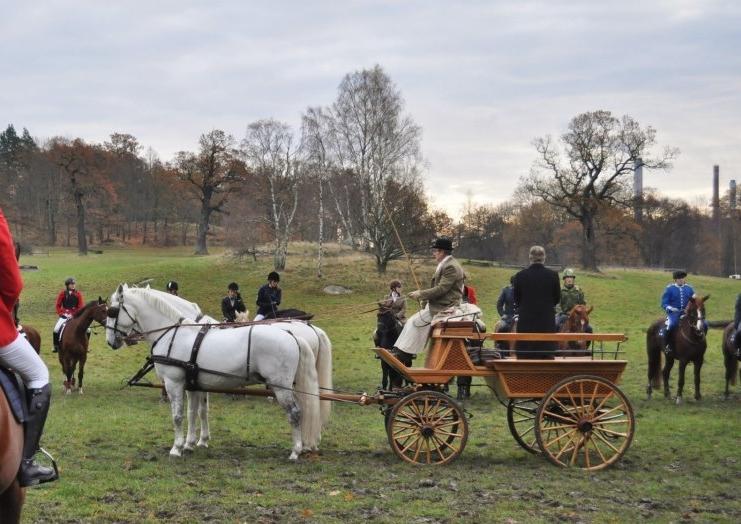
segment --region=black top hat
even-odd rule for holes
[[[673,272],[673,279],[677,279],[684,278],[688,275],[687,274],[685,271],[682,270],[678,270]]]
[[[432,246],[433,249],[438,249],[448,251],[452,251],[453,247],[451,239],[442,237],[436,239]]]

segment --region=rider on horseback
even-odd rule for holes
[[[663,332],[664,351],[668,355],[672,354],[673,333],[687,305],[695,295],[694,289],[686,282],[687,273],[681,269],[673,272],[674,283],[667,285],[661,299],[661,306],[667,315],[666,326]],[[705,330],[707,330],[707,324],[705,324]]]
[[[282,291],[279,286],[280,276],[277,272],[273,271],[268,274],[268,283],[260,287],[257,297],[256,304],[258,308],[254,321],[259,321],[268,318],[275,318],[277,307],[280,305],[282,297]]]
[[[6,219],[0,209],[0,292],[0,364],[13,369],[19,374],[26,387],[27,410],[24,435],[23,456],[18,479],[21,486],[30,486],[45,482],[56,480],[57,476],[53,469],[36,464],[33,459],[39,448],[39,443],[49,407],[51,392],[48,369],[26,338],[19,335],[13,320],[12,309],[22,290],[23,283],[13,251],[13,243]]]
[[[561,327],[568,318],[570,313],[574,306],[579,305],[586,305],[585,297],[584,293],[579,286],[575,285],[575,281],[576,275],[574,269],[568,268],[564,270],[562,279],[564,284],[561,290],[559,309],[556,318],[557,329],[560,331]],[[593,329],[591,325],[587,324],[584,327],[584,333],[592,333]]]
[[[60,343],[59,336],[62,326],[80,310],[85,304],[82,294],[76,288],[76,281],[74,277],[69,277],[64,281],[65,289],[58,294],[56,302],[56,311],[59,317],[53,331],[53,352],[58,353]]]
[[[227,291],[227,295],[223,298],[221,306],[223,317],[225,322],[235,322],[237,312],[246,312],[246,307],[239,291],[239,285],[235,282],[231,282],[228,286]]]

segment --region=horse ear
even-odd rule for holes
[[[117,289],[116,293],[119,295],[121,295],[122,294],[124,289],[122,284],[120,284]]]
[[[709,294],[703,297],[703,302],[707,301],[710,297],[711,295]]]
[[[105,303],[105,302],[100,295],[98,298],[98,304],[101,304]]]
[[[587,315],[589,315],[593,310],[593,306],[590,306],[587,311]]]

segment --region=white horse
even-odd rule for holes
[[[235,388],[246,384],[267,383],[273,390],[276,400],[286,411],[292,428],[293,446],[290,459],[295,461],[304,449],[317,449],[321,433],[321,421],[318,396],[319,391],[314,356],[307,342],[268,325],[254,325],[230,329],[213,328],[206,332],[196,362],[198,367],[197,386],[202,389],[219,388]],[[160,296],[160,292],[142,288],[129,288],[122,284],[111,296],[106,325],[107,342],[114,349],[120,348],[127,336],[139,333],[153,345],[152,351],[157,374],[164,383],[171,402],[175,439],[170,455],[181,456],[184,449],[208,445],[208,426],[201,428],[201,439],[195,443],[195,429],[188,428],[188,439],[183,439],[183,395],[186,383],[186,369],[185,364],[189,362],[196,338],[202,326],[179,325],[184,316]]]
[[[290,333],[305,340],[311,348],[315,358],[320,392],[331,391],[333,387],[332,374],[332,344],[325,331],[318,327],[304,321],[284,319],[264,321],[265,324]],[[215,318],[203,314],[200,307],[195,303],[185,300],[178,296],[156,290],[150,291],[163,299],[180,312],[183,317],[194,322],[209,323],[219,323]],[[321,400],[320,405],[322,428],[327,426],[331,414],[332,402],[328,400]],[[249,322],[249,316],[237,313],[237,322]],[[191,414],[189,408],[189,424]],[[200,422],[203,426],[203,417]]]

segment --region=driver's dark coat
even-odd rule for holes
[[[535,263],[516,274],[513,282],[514,300],[519,316],[517,327],[517,332],[540,333],[552,333],[556,331],[554,315],[554,308],[560,301],[560,281],[557,273],[539,263]],[[540,358],[533,353],[552,350],[555,344],[550,343],[521,343],[517,344],[518,358]]]

